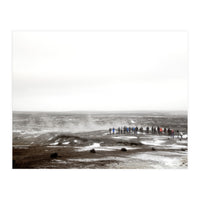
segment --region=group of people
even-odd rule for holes
[[[109,128],[109,133],[112,134],[123,134],[132,133],[137,134],[139,132],[143,133],[143,132],[147,133],[158,134],[166,134],[170,135],[174,137],[175,133],[176,132],[172,129],[168,128],[162,128],[158,126],[157,127],[153,127],[153,125],[150,129],[150,127],[146,127],[145,131],[143,128],[144,127],[137,128],[139,127],[129,127],[125,126],[123,127],[118,127],[117,129],[113,127],[114,128]],[[181,135],[182,136],[179,132],[179,130],[176,131],[177,135]]]

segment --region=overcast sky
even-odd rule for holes
[[[187,74],[188,70],[187,61],[187,32],[181,32],[109,32],[85,32],[78,31],[76,32],[13,32],[13,110],[42,111],[107,110],[187,110]]]

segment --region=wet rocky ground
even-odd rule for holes
[[[187,136],[183,137],[182,139],[177,136],[173,138],[167,135],[149,134],[142,133],[134,134],[119,134],[111,135],[103,131],[91,132],[75,134],[67,133],[58,134],[54,132],[46,134],[13,134],[13,168],[19,169],[30,168],[35,168],[37,169],[42,168],[46,169],[50,168],[63,169],[75,168],[82,169],[88,168],[97,169],[167,169],[186,169],[188,165],[187,156],[188,152],[187,145]]]

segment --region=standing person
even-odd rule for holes
[[[149,133],[149,127],[147,127],[146,130],[147,133]]]
[[[126,134],[126,126],[124,126],[124,134]]]
[[[164,133],[166,133],[166,128],[164,128]]]
[[[137,126],[135,129],[135,133],[137,134],[138,128]]]
[[[173,129],[171,130],[172,136],[174,139],[174,130]]]
[[[115,128],[113,126],[113,135],[115,132]]]
[[[118,134],[120,134],[120,127],[118,127]]]
[[[121,127],[121,135],[123,132],[123,127]]]
[[[110,127],[109,130],[110,135],[112,130]]]
[[[132,131],[132,128],[130,126],[129,128],[129,133],[133,132]]]
[[[160,127],[160,133],[164,132],[163,131],[162,127],[161,129]]]
[[[170,135],[171,131],[169,127],[167,133],[168,131],[168,135]]]
[[[129,128],[127,126],[127,133],[129,133]]]
[[[157,129],[159,135],[160,133],[160,127],[158,125]]]

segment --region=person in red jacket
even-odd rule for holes
[[[175,130],[171,129],[171,134],[174,139],[174,131]]]

